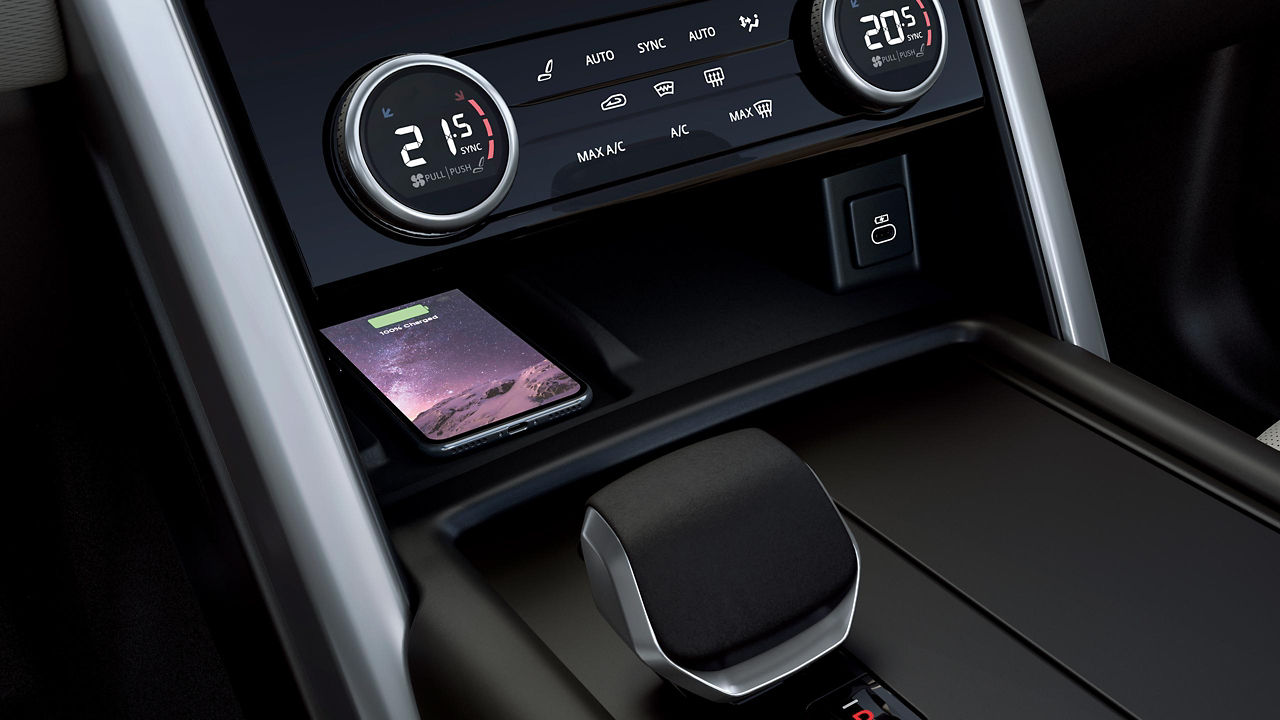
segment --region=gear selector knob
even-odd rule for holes
[[[589,499],[581,534],[581,545],[597,607],[619,635],[651,669],[680,688],[715,702],[740,701],[788,676],[841,645],[849,633],[858,589],[859,561],[857,546],[827,493],[809,466],[787,447],[763,431],[750,429],[715,437],[663,456],[601,489]]]

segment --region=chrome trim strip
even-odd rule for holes
[[[1108,353],[1104,334],[1057,143],[1020,3],[1016,0],[977,0],[1007,114],[1016,153],[1028,196],[1056,313],[1064,339],[1105,359]]]
[[[108,188],[115,191],[120,220],[173,364],[310,710],[315,717],[418,718],[404,655],[408,604],[384,534],[300,311],[281,279],[279,265],[242,183],[239,167],[174,0],[67,0],[65,6],[77,78],[91,91],[92,108],[107,129],[98,149],[107,155]]]

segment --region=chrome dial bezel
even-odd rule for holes
[[[425,235],[442,235],[462,231],[481,222],[498,207],[512,186],[518,165],[519,145],[514,121],[508,105],[489,81],[469,66],[452,59],[436,55],[419,53],[398,56],[379,63],[359,78],[347,92],[337,124],[337,152],[345,178],[357,194],[360,205],[382,222],[407,233]],[[367,159],[360,131],[367,103],[374,90],[397,73],[418,67],[436,67],[454,71],[473,82],[491,97],[504,124],[508,138],[507,163],[504,174],[495,188],[482,202],[464,211],[450,214],[432,214],[415,209],[395,198],[375,177]]]

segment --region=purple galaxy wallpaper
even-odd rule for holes
[[[516,416],[556,400],[572,397],[581,390],[580,385],[457,289],[322,330],[323,334],[425,435],[432,440],[446,440]],[[388,323],[383,318],[398,311],[410,316]]]

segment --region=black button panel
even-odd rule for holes
[[[461,55],[456,58],[477,70],[492,82],[510,106],[519,105],[685,64],[788,40],[790,18],[795,6],[794,0],[715,0],[684,6]]]
[[[899,186],[854,199],[850,203],[851,239],[856,267],[865,268],[895,258],[910,254],[914,248],[910,209],[906,190]]]
[[[736,149],[840,119],[812,96],[797,75],[794,56],[789,43],[697,65],[609,88],[521,109],[516,114],[516,123],[522,134],[522,170],[506,205],[512,207],[528,205]],[[626,96],[627,104],[616,109],[603,109],[601,104],[614,94]],[[660,94],[653,86],[672,82],[675,95]],[[573,118],[584,117],[596,119],[580,126]]]
[[[660,73],[641,79],[589,91],[563,98],[517,108],[514,113],[523,146],[528,146],[550,136],[563,135],[580,128],[603,125],[651,111],[667,110],[678,107],[689,107],[690,102],[760,85],[768,81],[798,74],[801,70],[790,42]]]
[[[533,210],[562,214],[593,206],[579,197],[625,194],[618,187],[653,185],[658,177],[694,166],[701,175],[732,172],[738,167],[805,149],[798,137],[819,132],[844,144],[855,134],[911,118],[912,108],[894,115],[857,114],[816,88],[807,37],[794,37],[803,0],[696,0],[617,19],[439,57],[483,79],[489,92],[510,111],[512,161],[502,201],[483,214],[491,222]],[[405,119],[383,154],[394,177],[412,181],[415,189],[434,175],[415,170],[422,142],[444,147],[432,127],[441,127],[446,141],[455,141],[449,122],[466,122],[439,109]],[[856,250],[841,242],[847,265],[864,267],[912,253],[910,224],[892,223],[884,227],[855,228]],[[917,115],[980,99],[980,87],[970,67],[969,85],[949,95],[946,87],[918,105]],[[439,97],[468,98],[476,93],[460,86],[436,92]],[[416,227],[388,221],[389,226],[422,238]],[[493,21],[514,27],[521,21],[508,15]],[[386,119],[397,111],[389,106],[378,108]],[[469,229],[477,223],[469,222],[447,230]]]
[[[786,78],[666,110],[638,115],[627,120],[555,138],[524,147],[526,164],[517,189],[520,194],[509,197],[509,203],[534,202],[548,196],[557,197],[723,152],[808,127],[808,115],[822,110],[805,90],[798,78]]]
[[[514,187],[498,213],[525,208],[843,119],[816,100],[800,80],[801,66],[788,32],[796,0],[710,0],[461,55],[456,58],[485,75],[511,107],[520,139],[521,165]]]
[[[283,4],[240,0],[201,3],[201,34],[227,75],[221,89],[253,140],[263,176],[299,249],[311,284],[324,286],[491,238],[533,230],[588,210],[782,164],[823,175],[858,166],[883,153],[852,149],[892,143],[889,155],[911,148],[916,130],[937,124],[946,127],[984,103],[983,78],[967,25],[973,5],[956,0],[938,0],[950,32],[948,58],[936,84],[915,103],[892,113],[865,113],[825,86],[823,72],[813,58],[807,16],[814,0],[570,0],[428,3],[403,0],[357,4],[328,2],[303,16]],[[515,162],[510,192],[482,221],[456,234],[417,235],[371,219],[349,198],[334,125],[348,91],[375,65],[405,54],[430,54],[460,62],[476,71],[510,107]],[[555,127],[532,119],[540,105],[589,96],[587,106],[608,121],[648,122],[682,102],[693,103],[720,127],[703,130],[694,121],[663,117],[667,142],[673,122],[688,151],[641,160],[639,151],[624,156],[641,174],[592,186],[592,168],[579,178],[577,151],[605,147],[599,125],[568,120],[584,134],[553,172],[534,171],[547,143],[562,141]],[[832,273],[869,281],[912,269],[909,256],[857,271],[849,258],[848,199],[898,181],[840,190],[829,214],[824,190],[823,218],[839,235],[844,262]],[[802,78],[810,97],[798,105],[772,86],[743,98],[726,96],[754,87],[728,64],[781,51],[787,76],[765,67],[759,83],[780,83],[787,92]],[[773,99],[773,122],[781,126],[800,112],[809,113],[801,129],[767,136],[755,117],[729,125],[715,93],[746,108],[761,99]],[[395,130],[411,125],[447,145],[439,120],[454,117],[387,108]],[[674,79],[674,94],[659,96],[653,86],[671,74],[719,67],[727,73],[722,88],[696,86],[699,77]],[[627,90],[628,104],[604,113],[600,105],[623,84],[646,83],[652,106]],[[408,167],[397,151],[410,192],[430,175],[420,166]],[[551,195],[552,182],[559,174],[566,187],[585,188],[571,195]],[[611,49],[615,60],[587,65],[587,56]],[[464,87],[445,88],[450,99],[458,90],[471,97]],[[418,140],[410,131],[399,148]],[[410,150],[408,163],[423,157]]]

